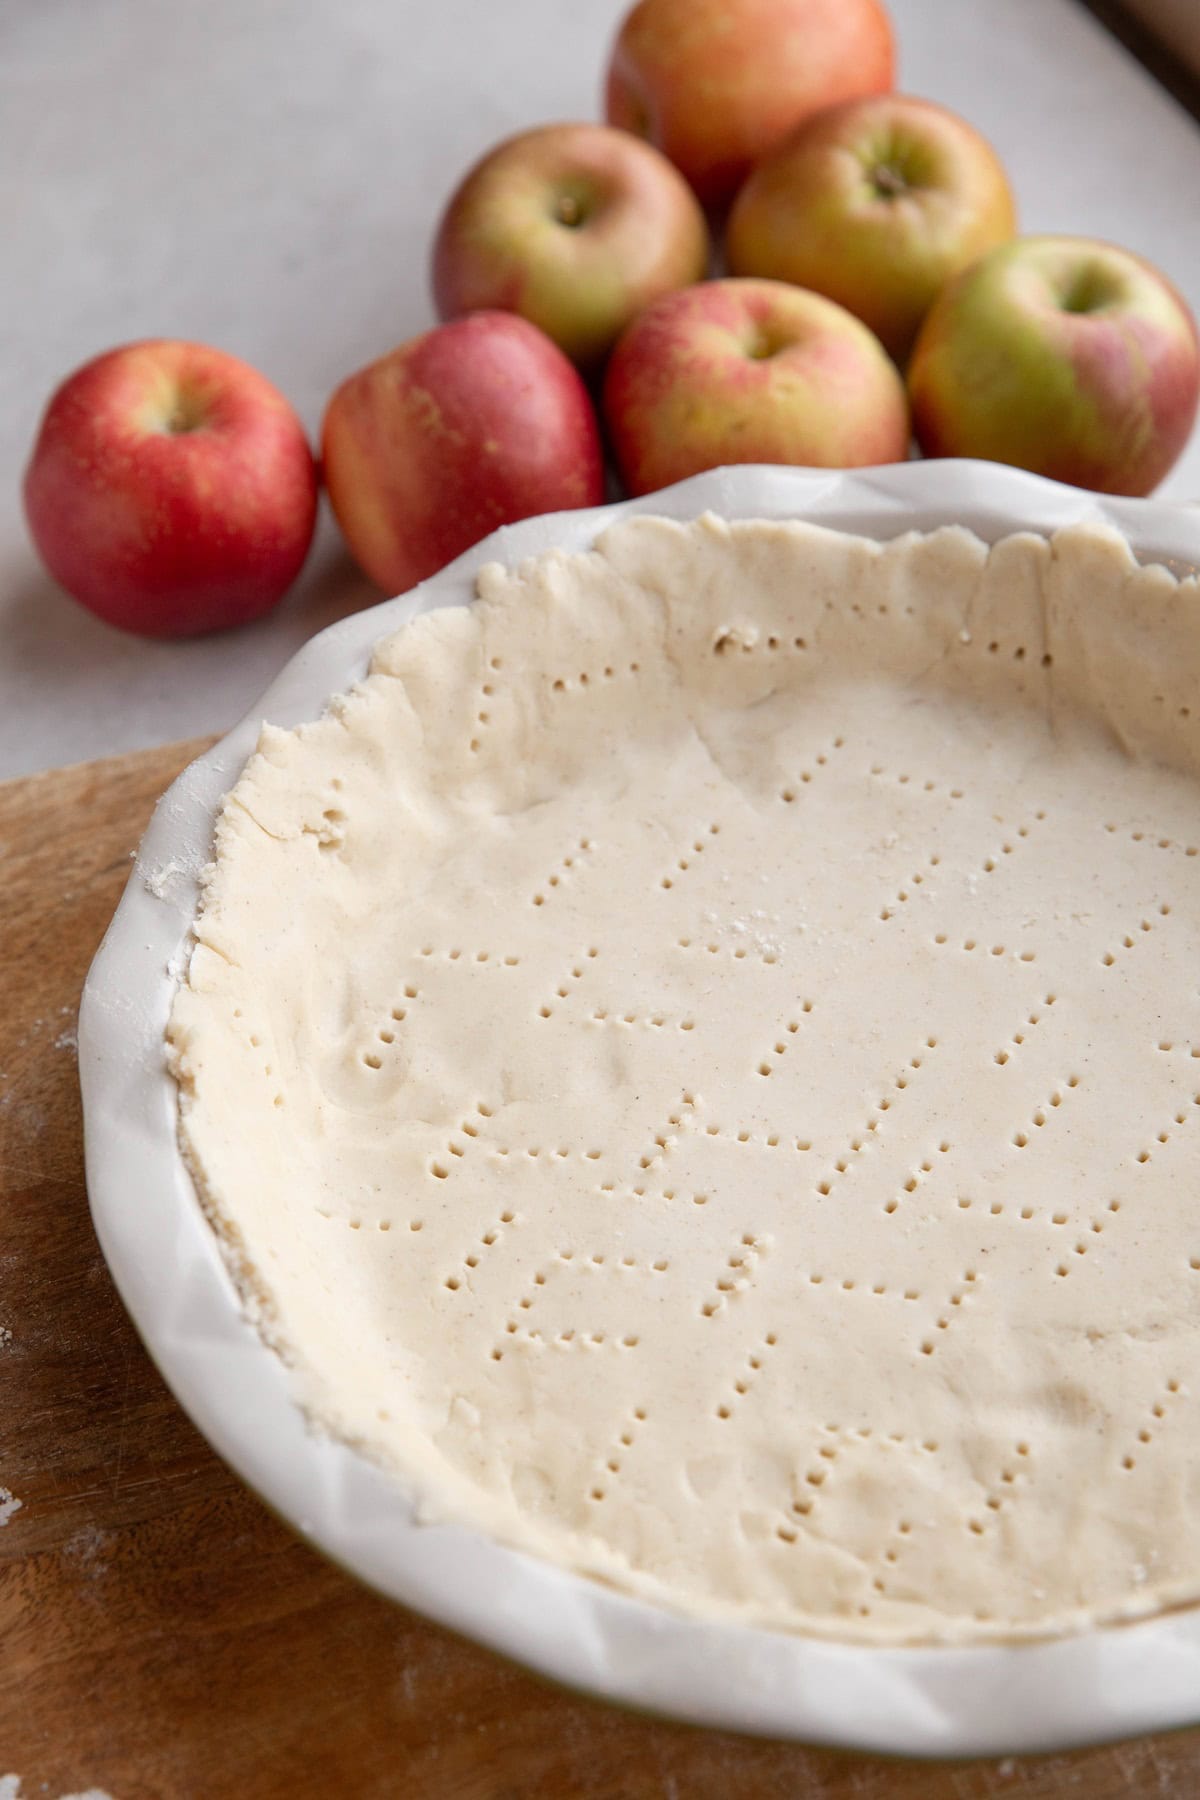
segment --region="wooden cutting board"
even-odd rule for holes
[[[1124,0],[1125,9],[1157,34],[1169,51],[1173,52],[1196,76],[1200,76],[1200,9],[1194,0]]]
[[[202,745],[180,745],[0,785],[0,1481],[0,1774],[21,1777],[26,1800],[98,1789],[115,1800],[667,1800],[979,1800],[993,1796],[1085,1796],[1090,1800],[1200,1793],[1200,1730],[1062,1757],[950,1765],[888,1763],[661,1724],[564,1693],[366,1591],[299,1542],[215,1458],[166,1391],[121,1308],[91,1232],[84,1190],[74,1031],[80,985],[130,869],[130,856],[158,793]]]

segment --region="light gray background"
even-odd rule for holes
[[[625,6],[615,0],[157,0],[9,0],[0,25],[0,366],[0,777],[227,727],[312,631],[379,596],[348,563],[326,516],[304,578],[270,620],[217,638],[162,645],[127,637],[93,620],[42,576],[23,531],[18,484],[45,398],[69,369],[112,344],[151,334],[208,340],[255,363],[288,394],[315,435],[326,396],[345,374],[433,321],[426,274],[429,240],[441,202],[466,164],[502,135],[532,122],[595,116],[609,38]],[[959,109],[995,142],[1013,178],[1026,230],[1068,230],[1117,239],[1162,265],[1200,311],[1200,129],[1073,0],[890,0],[901,46],[900,86]],[[1200,436],[1161,493],[1200,498]]]

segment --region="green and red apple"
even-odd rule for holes
[[[639,495],[721,464],[767,463],[833,467],[854,467],[903,460],[909,444],[908,410],[902,379],[875,335],[845,309],[819,295],[774,281],[729,279],[697,285],[657,300],[626,330],[610,359],[604,390],[604,409],[615,454],[628,488]]]
[[[660,294],[694,283],[705,274],[710,250],[706,222],[695,196],[674,166],[642,139],[604,125],[550,125],[519,134],[498,146],[468,173],[448,204],[437,233],[433,262],[433,290],[441,317],[449,320],[479,309],[511,310],[540,328],[575,362],[588,366],[600,360],[633,317]]]
[[[48,570],[77,601],[113,626],[155,637],[190,635],[244,623],[272,609],[300,571],[312,539],[317,501],[316,469],[303,427],[289,403],[264,376],[232,355],[197,343],[161,339],[141,341],[109,351],[76,370],[48,402],[24,478],[24,503],[29,529]]]
[[[389,593],[401,592],[429,576],[499,526],[536,513],[597,505],[603,497],[603,463],[596,416],[581,376],[563,353],[536,327],[513,313],[489,311],[434,328],[360,370],[338,386],[327,407],[322,434],[322,459],[327,490],[348,546],[366,573]]]
[[[958,115],[929,101],[889,94],[853,101],[817,114],[753,171],[738,195],[729,219],[726,246],[732,273],[778,279],[816,290],[846,307],[871,327],[898,361],[906,358],[923,318],[946,281],[995,245],[1011,239],[1016,228],[1014,201],[1004,169],[990,144]]]
[[[1149,494],[1175,464],[1191,433],[1200,393],[1200,361],[1196,324],[1185,302],[1164,275],[1138,256],[1104,242],[1074,237],[1034,236],[994,249],[953,281],[935,302],[918,337],[908,375],[916,435],[926,455],[976,457],[1011,464],[1076,486],[1136,496]]]
[[[606,115],[610,123],[645,136],[683,172],[706,207],[726,205],[755,162],[770,152],[813,112],[846,100],[891,89],[894,79],[894,41],[888,13],[879,0],[640,0],[624,19],[613,47],[606,85]]]

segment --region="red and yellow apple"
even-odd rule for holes
[[[763,463],[849,468],[904,459],[910,434],[904,386],[894,365],[869,329],[837,304],[813,293],[773,281],[729,279],[702,284],[664,297],[646,310],[621,337],[608,366],[604,391],[604,409],[614,450],[628,488],[641,494],[721,464]]]
[[[727,257],[732,273],[790,281],[835,299],[870,326],[897,360],[906,357],[923,317],[948,279],[999,243],[1012,239],[1016,226],[1014,203],[1003,166],[986,140],[955,113],[925,100],[889,94],[849,102],[816,115],[752,172],[737,197],[727,226]]]
[[[307,555],[315,520],[318,479],[303,427],[288,402],[264,376],[232,355],[203,345],[173,340],[147,340],[111,350],[78,369],[53,393],[43,417],[23,482],[28,529],[49,571],[76,600],[110,624],[154,637],[189,635],[245,623],[273,607],[296,577]]]
[[[928,456],[976,457],[1011,464],[1081,487],[1136,496],[1149,494],[1175,463],[1193,427],[1200,390],[1200,362],[1195,321],[1182,297],[1159,271],[1136,254],[1084,237],[1026,237],[992,251],[954,280],[931,308],[917,340],[908,375],[917,438]]]
[[[700,280],[708,268],[708,228],[695,196],[674,166],[643,140],[604,125],[547,125],[504,141],[470,171],[448,204],[435,239],[433,289],[441,317],[454,318],[479,309],[509,309],[538,326],[573,360],[586,366],[601,359],[630,320],[658,295]]]
[[[645,136],[677,165],[707,207],[726,204],[753,165],[815,111],[845,100],[890,89],[894,80],[894,45],[890,20],[881,0],[640,0],[624,19],[614,45],[607,78],[606,115],[610,123]]]
[[[536,327],[512,313],[490,311],[434,328],[363,368],[338,386],[327,407],[322,434],[323,473],[333,508],[352,553],[369,576],[388,592],[401,592],[429,576],[497,527],[532,514],[599,504],[603,496],[603,464],[596,416],[581,377],[566,356]]]

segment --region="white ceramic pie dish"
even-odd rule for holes
[[[849,475],[758,467],[717,471],[641,501],[525,522],[498,532],[417,591],[336,624],[300,651],[244,721],[176,781],[156,810],[126,892],[87,981],[79,1024],[88,1185],[96,1231],[121,1295],[168,1384],[210,1442],[273,1507],[328,1554],[381,1591],[556,1678],[609,1698],[710,1725],[878,1751],[937,1756],[1030,1751],[1194,1723],[1200,1716],[1200,1609],[1060,1640],[1009,1648],[891,1649],[857,1647],[676,1615],[524,1555],[463,1527],[421,1522],[396,1482],[350,1448],[312,1433],[292,1395],[287,1370],[247,1321],[176,1144],[176,1089],[166,1071],[162,1041],[174,987],[183,966],[215,812],[251,752],[263,719],[285,728],[311,718],[364,673],[373,644],[417,611],[470,602],[476,570],[486,561],[514,562],[555,546],[582,550],[613,520],[631,512],[806,519],[880,538],[957,522],[990,541],[1018,528],[1046,532],[1080,521],[1105,521],[1121,529],[1140,558],[1190,573],[1200,562],[1200,516],[1183,508],[1094,496],[991,465],[929,462]]]

